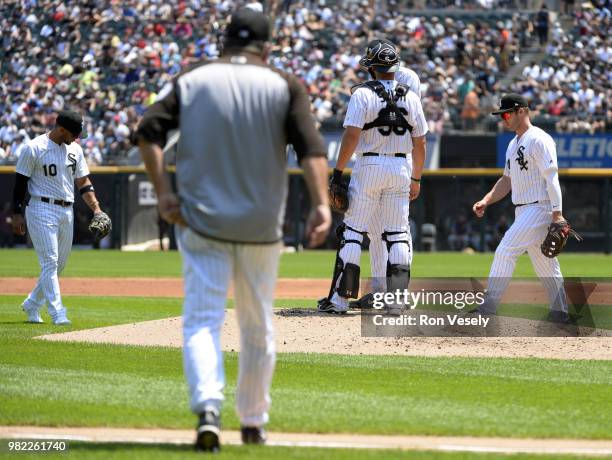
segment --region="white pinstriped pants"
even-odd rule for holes
[[[26,210],[27,227],[41,267],[41,272],[36,285],[27,298],[25,302],[29,307],[41,308],[46,301],[49,315],[53,318],[65,310],[61,297],[59,281],[59,277],[65,266],[71,249],[73,236],[73,207],[64,207],[50,203],[41,202],[36,198],[31,198]]]
[[[185,299],[183,308],[184,358],[184,368],[190,393],[190,407],[194,413],[199,414],[209,407],[220,409],[224,397],[223,392],[225,380],[221,347],[221,331],[224,320],[225,307],[230,281],[234,282],[235,307],[240,330],[240,348],[238,381],[236,391],[236,408],[241,424],[247,426],[261,426],[267,423],[270,404],[270,389],[275,362],[275,348],[272,322],[274,290],[276,283],[281,243],[263,245],[226,243],[202,237],[191,230],[177,227],[177,241],[183,257]]]
[[[385,156],[376,157],[358,157],[349,186],[349,206],[343,223],[356,230],[361,231],[379,232],[386,231],[403,233],[387,236],[390,241],[410,240],[408,213],[409,209],[409,199],[411,164],[407,159]],[[388,255],[389,263],[409,265],[411,251],[409,245],[401,243],[392,245]],[[360,265],[361,245],[348,243],[338,252],[345,265],[349,263]],[[386,242],[379,242],[384,252],[381,256],[378,270],[382,269],[382,277],[386,277]],[[344,239],[363,241],[362,235],[347,228],[344,233]],[[348,300],[334,293],[331,300],[336,305],[344,306],[348,305]]]
[[[373,218],[367,233],[370,240],[369,250],[371,269],[372,285],[371,287],[373,292],[384,292],[386,288],[386,276],[388,253],[386,242],[382,240],[381,234],[384,231],[381,218]],[[409,265],[412,266],[413,254],[413,247],[410,226],[406,231],[409,243]]]
[[[551,310],[568,311],[567,299],[563,286],[563,278],[557,258],[550,259],[543,255],[540,248],[552,219],[552,213],[549,201],[535,204],[520,206],[515,209],[515,221],[505,234],[496,251],[490,271],[485,302],[479,309],[484,312],[495,313],[503,295],[512,277],[518,257],[527,251],[535,272],[545,288],[548,294]]]
[[[382,239],[383,228],[381,212],[378,215],[372,218],[368,230],[368,236],[370,240],[369,250],[372,284],[371,288],[373,292],[384,292],[386,288],[386,277],[388,254],[387,245]],[[410,226],[408,226],[407,232],[410,245],[409,250],[409,265],[412,266],[413,252],[413,248],[412,239],[410,231]],[[407,159],[409,166],[410,176],[412,169],[411,156],[409,155]],[[361,162],[356,162],[355,166],[353,169],[353,175],[357,172]],[[407,205],[406,212],[409,213],[409,206],[410,202],[408,200]]]

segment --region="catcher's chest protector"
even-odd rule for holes
[[[367,130],[377,127],[382,135],[390,135],[392,131],[396,135],[404,135],[407,131],[412,132],[413,128],[407,121],[404,116],[409,114],[406,109],[402,107],[398,107],[397,103],[400,99],[404,99],[410,88],[403,84],[398,84],[393,95],[386,90],[383,84],[378,81],[369,81],[351,88],[352,92],[358,87],[364,87],[369,89],[376,93],[387,105],[378,114],[377,118],[371,122],[365,124],[362,129]]]

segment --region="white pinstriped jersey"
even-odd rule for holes
[[[16,168],[16,172],[30,178],[28,182],[28,191],[32,197],[45,197],[65,201],[74,202],[74,180],[89,175],[89,170],[84,157],[82,148],[76,143],[57,145],[45,134],[35,138],[27,143],[18,160]]]
[[[380,154],[401,153],[411,154],[413,145],[411,137],[421,137],[427,133],[428,127],[419,97],[413,92],[409,91],[404,99],[398,100],[398,107],[406,109],[407,113],[405,117],[407,121],[413,128],[412,132],[407,132],[403,135],[398,135],[392,132],[388,135],[383,135],[377,127],[362,132],[354,154],[358,155],[365,152],[375,152]],[[366,124],[376,119],[380,111],[388,105],[375,92],[368,88],[360,87],[351,96],[343,126],[353,126],[361,128]],[[394,80],[378,80],[384,85],[385,89],[393,94],[398,82]]]
[[[420,80],[417,74],[412,70],[406,67],[400,67],[395,74],[395,79],[396,81],[405,85],[419,97],[419,100],[422,96],[421,93],[421,89]]]
[[[512,200],[513,204],[523,204],[549,200],[550,198],[547,188],[546,175],[551,172],[556,172],[558,168],[555,142],[550,135],[538,127],[532,126],[519,138],[515,136],[509,144],[506,151],[506,161],[503,175],[509,176],[511,180]],[[552,204],[552,210],[561,210],[562,202]]]

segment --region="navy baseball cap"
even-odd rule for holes
[[[519,94],[515,93],[509,93],[504,95],[501,99],[500,105],[500,109],[491,113],[493,115],[499,115],[503,113],[510,112],[522,107],[528,107],[528,102],[524,97]]]
[[[227,27],[226,34],[228,40],[238,44],[246,45],[252,42],[265,42],[269,40],[270,36],[270,23],[268,17],[262,13],[246,7],[238,10],[232,14],[230,23]]]
[[[78,113],[74,111],[70,110],[63,110],[58,113],[56,120],[56,124],[63,127],[76,137],[83,139],[87,138],[87,134],[83,127],[83,121],[82,116]]]

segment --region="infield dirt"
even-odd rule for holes
[[[469,357],[533,357],[557,359],[589,359],[612,360],[612,337],[362,337],[359,314],[350,314],[342,316],[319,314],[313,310],[297,309],[276,310],[274,317],[278,352],[301,352],[364,355],[464,356]],[[49,335],[43,338],[50,340],[74,341],[139,345],[181,347],[181,317],[151,321]],[[119,279],[63,278],[61,282],[62,294],[67,295],[172,297],[181,297],[183,292],[182,280],[175,278],[123,278]],[[293,299],[311,299],[327,292],[329,281],[322,279],[278,279],[276,298]],[[546,303],[545,295],[538,282],[526,282],[512,292],[512,301],[526,303]],[[239,347],[239,334],[234,310],[229,309],[226,313],[223,335],[224,350],[237,351]],[[33,278],[0,278],[0,294],[27,294],[37,281]],[[609,303],[612,296],[612,286],[601,285],[590,295],[591,304]],[[512,320],[526,322],[530,320]]]

